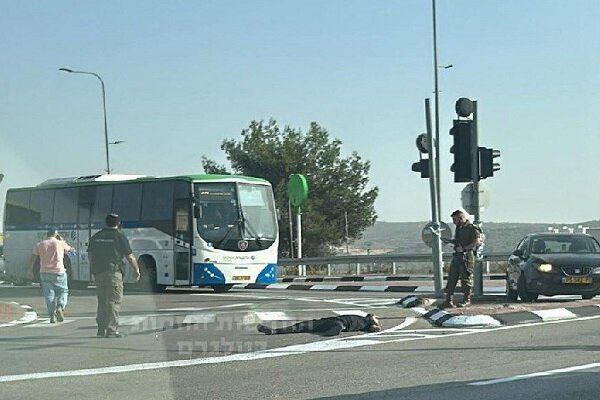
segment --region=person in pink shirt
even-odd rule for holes
[[[29,277],[33,278],[33,267],[37,256],[39,256],[40,262],[40,282],[50,318],[50,323],[61,322],[64,320],[64,309],[66,308],[68,300],[68,283],[66,271],[64,265],[64,258],[65,254],[76,250],[59,236],[56,230],[50,229],[47,233],[46,239],[41,241],[34,247],[30,262]]]

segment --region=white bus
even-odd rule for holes
[[[64,258],[71,284],[75,287],[87,285],[92,279],[87,253],[89,237],[104,227],[105,216],[109,213],[118,213],[122,222],[121,228],[129,240],[133,251],[140,264],[142,276],[141,284],[152,291],[162,291],[168,286],[208,286],[217,291],[227,291],[236,283],[270,284],[276,281],[277,268],[278,228],[274,199],[270,183],[263,179],[232,175],[197,175],[166,177],[155,177],[116,175],[99,175],[48,180],[35,187],[8,189],[4,217],[4,242],[5,268],[8,276],[25,279],[32,247],[43,238],[48,228],[55,228],[78,251]],[[131,268],[125,268],[124,283],[132,283]]]

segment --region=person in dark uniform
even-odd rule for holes
[[[98,326],[97,337],[117,338],[124,337],[118,330],[119,313],[123,295],[123,258],[125,257],[134,271],[134,276],[137,281],[140,277],[140,271],[135,257],[132,253],[128,239],[119,229],[120,221],[119,216],[115,214],[108,214],[105,220],[106,227],[91,237],[88,249],[88,254],[92,273],[96,282],[98,303],[96,320]]]
[[[465,213],[459,209],[450,214],[456,227],[454,239],[443,241],[446,243],[450,243],[454,245],[454,251],[450,267],[446,288],[446,301],[442,304],[441,308],[451,308],[455,306],[453,302],[453,296],[458,280],[461,279],[461,284],[464,294],[464,298],[462,303],[458,304],[459,307],[465,307],[470,305],[473,285],[473,275],[475,264],[475,250],[481,243],[481,234],[479,228],[469,222]]]
[[[338,336],[342,331],[349,332],[355,332],[359,331],[368,332],[377,332],[381,331],[381,325],[377,316],[369,314],[365,317],[354,315],[342,315],[333,317],[329,317],[313,320],[303,321],[287,327],[281,328],[273,329],[261,324],[257,325],[257,330],[267,335],[278,334],[305,333],[316,333],[325,336]]]

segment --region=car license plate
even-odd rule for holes
[[[590,277],[564,277],[563,279],[563,283],[567,283],[584,284],[591,284],[592,282],[592,278]]]
[[[250,276],[234,276],[232,277],[234,281],[248,281],[250,280]]]

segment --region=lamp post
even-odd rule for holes
[[[107,124],[106,105],[105,86],[103,81],[101,77],[97,74],[93,72],[81,71],[73,70],[66,68],[59,68],[59,71],[67,72],[68,73],[85,74],[95,76],[99,80],[101,84],[103,104],[104,125],[105,141],[106,163],[106,170],[107,174],[111,174],[109,155],[109,148],[108,135]]]
[[[437,198],[438,216],[441,216],[441,192],[440,171],[439,156],[440,152],[439,115],[439,88],[438,69],[448,69],[454,67],[451,64],[443,66],[438,66],[437,47],[437,33],[436,10],[436,0],[432,0],[433,33],[434,78],[434,91],[435,121],[435,128],[433,134],[433,142],[432,151],[435,151],[436,156],[434,166],[436,174]]]

